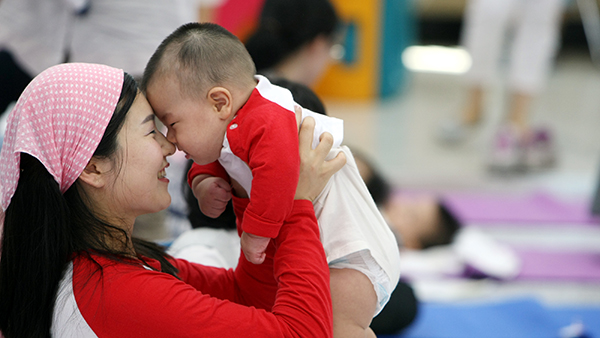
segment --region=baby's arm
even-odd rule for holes
[[[215,218],[221,215],[225,209],[229,200],[231,199],[231,186],[224,179],[206,174],[201,174],[194,177],[192,181],[191,186],[194,196],[197,198],[201,212],[210,218]]]
[[[266,257],[266,250],[270,240],[271,239],[267,237],[263,237],[255,235],[245,232],[243,232],[241,236],[241,247],[243,252],[245,256],[248,261],[254,264],[262,264]]]

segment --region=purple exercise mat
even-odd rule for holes
[[[587,224],[599,224],[599,219],[591,216],[589,202],[583,199],[576,201],[564,201],[547,193],[540,192],[526,195],[511,195],[476,193],[448,193],[443,195],[443,200],[446,206],[463,222],[468,223],[472,222],[495,223],[540,223],[545,224],[554,223]]]
[[[600,252],[576,252],[520,250],[516,250],[522,261],[522,269],[517,279],[524,280],[557,280],[600,281]]]

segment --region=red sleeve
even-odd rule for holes
[[[105,267],[101,273],[94,273],[91,281],[73,284],[84,288],[83,296],[92,296],[83,298],[80,291],[75,291],[79,308],[86,321],[99,337],[303,337],[332,337],[332,315],[329,285],[329,272],[319,235],[317,223],[311,201],[296,201],[293,210],[274,242],[277,248],[274,260],[274,272],[278,285],[277,296],[272,312],[241,305],[234,302],[257,290],[248,290],[243,287],[249,276],[232,271],[213,268],[177,261],[183,281],[167,274],[135,267],[135,271],[118,271],[124,264]],[[225,296],[226,300],[216,298],[216,294]]]
[[[243,272],[251,277],[244,285],[245,288],[252,292],[248,292],[249,297],[253,297],[249,301],[251,305],[271,311],[274,304],[277,288],[277,284],[273,273],[274,269],[273,264],[275,253],[274,241],[270,241],[265,253],[266,253],[265,261],[261,264],[253,264],[248,262],[243,254],[240,254],[236,272]],[[249,202],[249,199],[232,196],[234,211],[236,215],[238,224],[238,236],[242,233],[239,223],[243,222],[243,216]]]
[[[179,270],[178,276],[185,282],[191,285],[198,290],[204,293],[220,299],[229,300],[241,304],[271,311],[275,301],[277,289],[277,284],[273,275],[274,268],[273,264],[274,248],[271,244],[266,253],[269,256],[264,263],[259,265],[250,263],[246,260],[244,255],[240,255],[240,259],[237,267],[235,271],[224,272],[224,270],[219,268],[210,267],[188,262],[184,260],[176,260],[175,265]]]
[[[213,176],[219,177],[223,179],[229,183],[229,176],[225,170],[218,161],[216,161],[206,165],[200,165],[194,162],[191,167],[187,174],[188,185],[191,186],[193,178],[201,174],[207,174]]]
[[[298,146],[297,124],[294,113],[287,110],[278,105],[270,103],[243,109],[258,110],[237,121],[238,127],[227,131],[227,135],[232,152],[242,159],[250,168],[252,172],[252,185],[251,198],[244,215],[244,219],[241,225],[243,231],[264,237],[275,238],[282,223],[291,210],[298,180],[300,160]]]

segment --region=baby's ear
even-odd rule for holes
[[[223,87],[214,87],[208,91],[208,98],[211,105],[216,113],[218,113],[220,118],[227,119],[230,115],[232,111],[233,103],[232,95],[230,91]]]

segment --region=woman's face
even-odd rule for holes
[[[317,81],[321,78],[327,67],[332,60],[331,55],[331,50],[333,43],[329,37],[321,35],[316,38],[315,39],[312,44],[313,52],[313,58],[310,64],[310,67],[306,70],[308,78],[309,86],[314,86]]]
[[[172,155],[175,150],[174,145],[169,142],[156,127],[154,114],[148,102],[143,94],[138,94],[128,113],[123,126],[118,136],[119,150],[112,173],[113,178],[108,180],[107,188],[112,190],[107,196],[113,200],[109,205],[112,214],[124,219],[129,220],[143,214],[157,212],[170,206],[171,198],[168,192],[168,185],[169,181],[166,177],[165,168],[169,166],[166,157]]]

